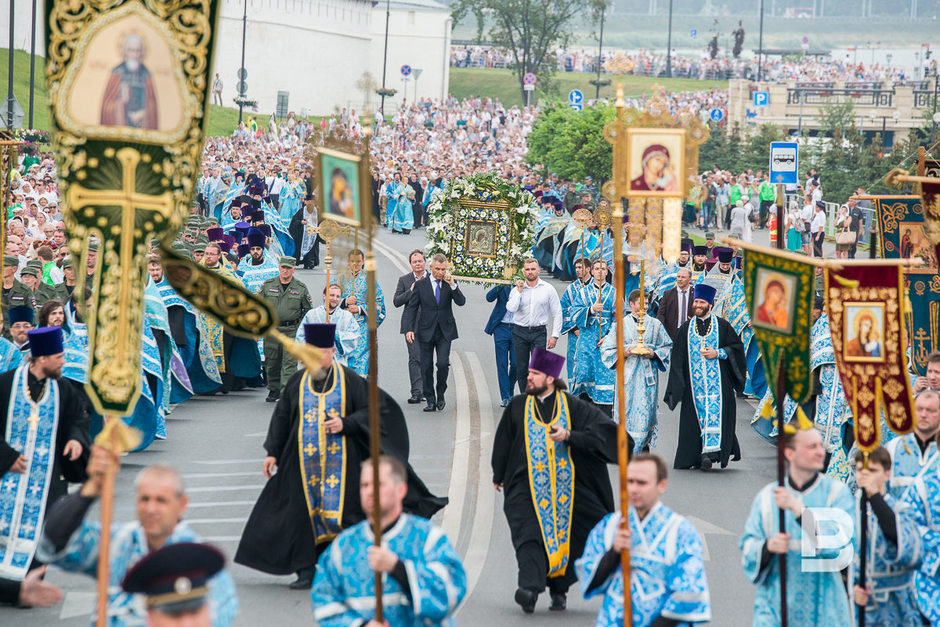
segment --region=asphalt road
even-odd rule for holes
[[[492,339],[482,332],[490,310],[483,287],[463,285],[468,304],[456,312],[461,337],[453,344],[452,368],[445,412],[424,414],[420,405],[406,405],[409,386],[404,338],[398,334],[401,311],[390,306],[397,277],[407,271],[406,253],[425,244],[423,230],[404,236],[381,232],[376,243],[377,272],[390,313],[379,331],[379,384],[399,400],[407,416],[411,440],[412,463],[434,494],[448,494],[451,503],[436,518],[461,553],[468,575],[469,594],[456,618],[463,625],[593,624],[600,600],[584,601],[577,589],[572,589],[566,613],[547,612],[548,598],[543,594],[533,616],[524,616],[511,599],[516,586],[516,567],[507,525],[502,512],[502,495],[494,492],[490,467],[493,434],[501,414]],[[195,398],[178,407],[167,419],[168,440],[155,442],[147,451],[126,456],[117,484],[116,521],[133,520],[133,481],[136,471],[151,463],[175,464],[184,474],[190,499],[186,520],[205,539],[232,556],[248,514],[264,483],[261,469],[263,440],[273,405],[264,403],[264,390],[235,392],[225,397]],[[754,413],[753,403],[738,399],[737,432],[745,458],[722,471],[671,471],[665,503],[690,519],[703,535],[714,625],[731,627],[750,624],[754,589],[741,572],[738,542],[754,493],[775,478],[775,451],[755,435],[748,425]],[[308,625],[313,623],[309,594],[286,588],[291,578],[278,578],[231,564],[241,603],[236,625]],[[55,607],[25,610],[0,607],[0,625],[39,626],[89,624],[95,581],[51,568],[47,579],[63,588],[64,601]],[[657,452],[671,465],[675,449],[678,415],[662,406]],[[315,294],[320,294],[326,277],[321,269],[297,272]],[[609,468],[616,494],[616,467]]]

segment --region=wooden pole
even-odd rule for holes
[[[331,248],[331,244],[328,240],[326,244],[324,261],[326,268],[326,302],[324,303],[325,307],[325,319],[326,323],[330,323],[329,295],[330,291],[330,276],[332,259]]]
[[[97,586],[96,627],[107,627],[107,612],[109,603],[110,549],[111,536],[110,532],[113,515],[114,495],[118,453],[116,443],[115,430],[111,430],[109,439],[108,454],[115,457],[105,478],[101,491],[101,531],[97,565]],[[120,420],[117,416],[106,416],[104,419],[105,427],[109,421]]]
[[[623,236],[623,216],[622,199],[621,204],[613,213],[613,236],[616,294],[615,302],[617,359],[616,360],[616,389],[621,392],[617,394],[617,445],[619,474],[621,529],[629,529],[629,495],[627,466],[629,457],[626,427],[626,413],[624,389],[624,331],[623,327],[625,282],[626,278],[624,269],[622,240]],[[630,553],[629,547],[620,553],[623,585],[624,625],[632,625],[631,580]]]
[[[784,422],[785,418],[784,409],[784,400],[786,392],[785,386],[786,378],[784,364],[778,359],[777,366],[776,395],[775,393],[777,428],[777,473],[778,485],[785,488],[786,478],[786,469],[783,444]],[[778,560],[780,576],[781,627],[787,627],[788,621],[787,576],[787,552],[778,555]],[[785,509],[778,509],[778,524],[780,533],[786,533],[785,520]]]
[[[786,204],[784,184],[776,184],[776,191],[777,218],[776,231],[776,244],[778,249],[782,249],[786,248],[785,243],[787,230],[785,226]]]
[[[861,513],[860,526],[861,524],[860,533],[859,575],[858,585],[863,589],[866,587],[867,575],[867,553],[868,531],[868,498],[863,488],[860,497]],[[866,621],[866,605],[857,605],[858,609],[857,615],[859,627],[865,627]],[[865,456],[865,465],[867,469],[867,453]]]
[[[369,248],[366,260],[367,284],[367,314],[369,333],[369,373],[368,384],[370,443],[370,451],[373,488],[373,497],[372,524],[375,546],[380,548],[382,539],[381,505],[379,499],[379,458],[381,454],[380,439],[380,430],[379,393],[377,383],[377,328],[375,316],[376,306],[375,260],[372,248],[372,234],[370,229],[368,233]],[[382,573],[375,571],[375,619],[379,624],[383,624]]]

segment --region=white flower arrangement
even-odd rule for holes
[[[538,211],[533,194],[503,180],[493,173],[452,180],[442,193],[433,196],[428,206],[429,222],[426,232],[429,240],[426,250],[427,254],[442,253],[450,257],[453,263],[452,274],[456,276],[496,280],[505,280],[510,272],[517,277],[525,258],[529,256],[533,245],[535,221]],[[471,221],[493,223],[496,227],[496,256],[492,258],[470,253],[465,246],[467,228]],[[485,207],[466,207],[461,200],[469,200],[495,204]],[[508,203],[508,208],[494,205]]]

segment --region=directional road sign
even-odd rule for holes
[[[407,77],[411,75],[412,71],[412,69],[410,65],[406,64],[401,66],[400,71],[400,72],[403,77]]]
[[[569,107],[577,111],[582,111],[583,109],[583,105],[579,103],[569,103]]]
[[[716,122],[720,122],[724,117],[724,111],[719,108],[715,108],[710,111],[709,117],[712,121]]]
[[[769,92],[756,91],[758,92],[754,92],[753,98],[753,102],[754,106],[759,107],[765,107],[769,105]]]
[[[240,68],[237,73],[237,77],[242,80],[246,79],[247,77],[247,70],[243,68]]]
[[[574,105],[581,104],[583,100],[583,94],[580,90],[574,89],[569,92],[568,96],[568,100],[570,104]]]
[[[534,85],[536,82],[536,77],[534,73],[529,72],[524,75],[523,79],[523,83],[527,85]]]
[[[772,142],[770,148],[770,181],[777,184],[797,184],[798,160],[798,144],[794,142]]]
[[[697,37],[697,29],[691,29],[690,31],[690,35],[691,39],[696,39]]]

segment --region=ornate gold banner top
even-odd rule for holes
[[[89,397],[101,414],[129,415],[140,394],[140,363],[146,259],[152,237],[168,243],[180,229],[189,213],[203,144],[217,0],[52,0],[46,4],[47,78],[62,196],[71,255],[82,259],[75,267],[95,267],[93,274],[78,273],[77,294],[82,294],[86,285],[93,288],[90,308],[85,315],[89,333]]]

